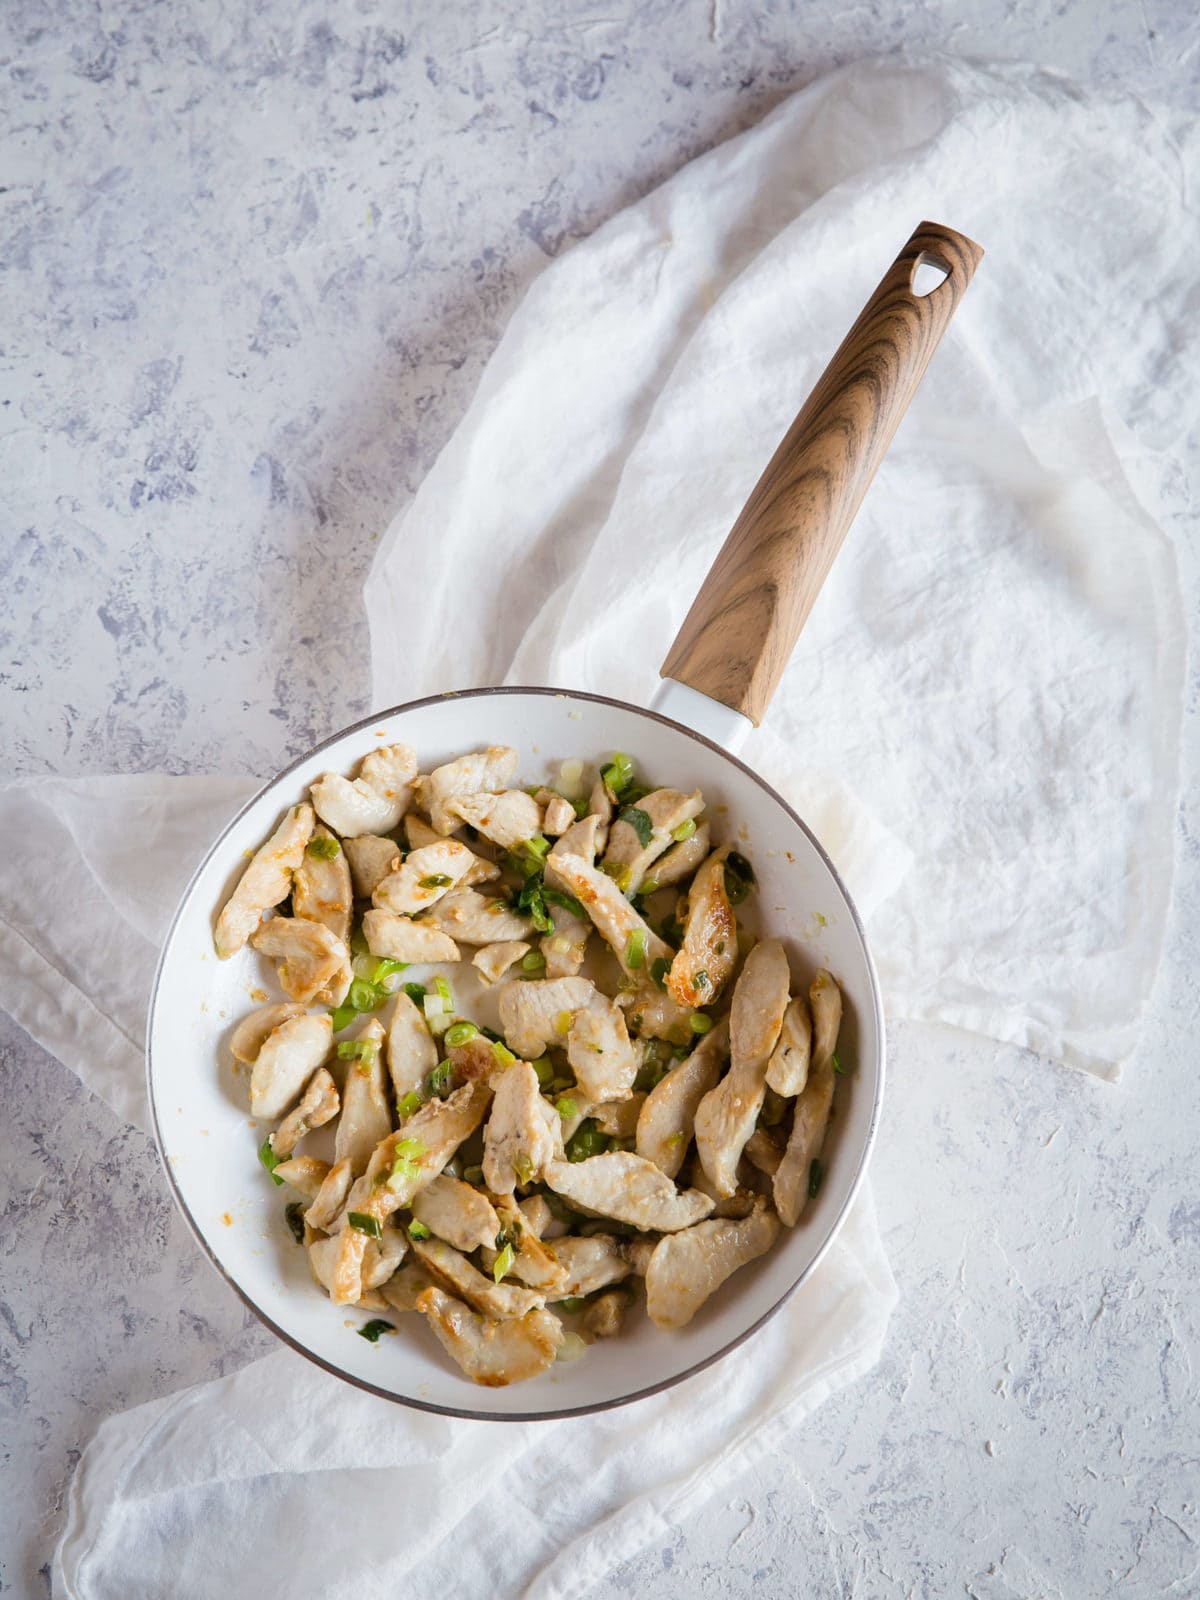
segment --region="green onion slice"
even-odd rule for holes
[[[461,1045],[478,1035],[479,1031],[474,1023],[467,1021],[462,1021],[451,1026],[444,1035],[444,1042],[449,1047]]]
[[[350,1060],[354,1059],[371,1062],[379,1055],[379,1042],[372,1040],[347,1040],[338,1042],[337,1049],[337,1055],[338,1059]]]
[[[630,934],[626,951],[626,965],[632,969],[639,969],[644,967],[645,963],[647,943],[647,935],[645,929],[637,928]]]
[[[836,1052],[831,1055],[831,1063],[835,1073],[841,1075],[848,1075],[850,1069],[842,1066]]]
[[[492,1041],[492,1050],[498,1065],[505,1067],[512,1065],[518,1058],[500,1041]]]
[[[435,873],[419,879],[419,887],[426,889],[446,888],[451,886],[455,880],[449,875],[442,873]]]
[[[578,1104],[574,1098],[565,1095],[556,1102],[556,1108],[563,1120],[569,1119],[578,1114]]]
[[[666,958],[657,958],[652,964],[650,971],[653,982],[661,989],[666,989],[666,978],[671,966],[670,960]]]
[[[355,1331],[370,1343],[377,1343],[381,1334],[388,1333],[394,1333],[396,1330],[394,1325],[382,1319],[373,1319]]]
[[[420,1005],[426,996],[428,990],[420,982],[410,981],[403,985],[404,991],[413,1002]]]
[[[272,1177],[273,1182],[278,1186],[283,1186],[284,1179],[277,1176],[274,1170],[284,1159],[276,1154],[272,1148],[269,1135],[258,1148],[258,1159]]]
[[[304,1239],[304,1204],[300,1202],[293,1202],[285,1207],[285,1218],[289,1228],[298,1244],[302,1244]]]
[[[689,1025],[692,1032],[698,1035],[703,1035],[710,1031],[713,1025],[712,1019],[700,1011],[694,1011],[689,1018]]]
[[[635,772],[635,766],[633,760],[623,752],[615,752],[610,762],[602,766],[600,770],[601,778],[614,797],[619,796],[630,786]]]
[[[421,1093],[416,1089],[406,1094],[398,1103],[398,1111],[401,1118],[406,1119],[414,1114],[424,1103]]]
[[[537,950],[531,950],[522,957],[520,963],[522,970],[532,973],[543,971],[546,966],[546,959],[544,954]]]
[[[358,1212],[349,1212],[347,1219],[350,1226],[376,1240],[380,1240],[382,1233],[381,1225],[377,1218],[369,1214]]]
[[[483,1170],[481,1165],[472,1165],[464,1169],[463,1174],[463,1181],[475,1186],[483,1182]]]
[[[321,835],[310,839],[306,847],[306,854],[319,859],[334,859],[341,851],[341,846],[337,839],[329,835]]]
[[[808,1188],[808,1198],[815,1198],[820,1190],[824,1174],[824,1168],[819,1159],[814,1159],[810,1165]]]
[[[453,1006],[453,995],[448,982],[445,977],[439,976],[434,978],[434,989],[441,998],[446,1008]]]
[[[644,848],[648,847],[652,840],[654,831],[652,819],[647,812],[630,804],[620,811],[618,820],[626,823],[634,829],[640,844]]]
[[[427,1087],[430,1095],[440,1095],[449,1085],[452,1069],[452,1063],[448,1060],[443,1060],[427,1075]]]
[[[343,1004],[334,1010],[331,1015],[331,1023],[333,1032],[339,1032],[349,1025],[359,1014],[355,1007],[348,1004]]]
[[[575,1313],[585,1308],[587,1304],[586,1296],[569,1296],[557,1302],[558,1308],[568,1314]]]
[[[697,822],[693,819],[688,819],[672,830],[671,838],[677,842],[684,842],[697,832]]]
[[[503,1280],[511,1268],[515,1258],[515,1253],[512,1243],[507,1243],[497,1256],[493,1264],[492,1272],[494,1280],[497,1284]]]
[[[543,1056],[530,1063],[538,1079],[539,1085],[546,1086],[554,1079],[554,1069],[549,1057]]]
[[[586,914],[583,906],[575,897],[564,891],[549,887],[544,887],[542,892],[544,900],[548,903],[558,906],[581,920],[586,920]]]
[[[512,1158],[512,1167],[519,1183],[523,1186],[530,1184],[533,1179],[535,1171],[534,1165],[528,1154],[521,1153]]]
[[[735,905],[745,900],[756,880],[753,868],[748,860],[738,852],[731,852],[725,861],[724,874],[724,883],[727,896],[731,903]]]
[[[414,1219],[408,1225],[409,1238],[420,1241],[427,1240],[432,1236],[429,1228],[418,1220]]]
[[[346,1004],[358,1012],[369,1012],[375,1010],[382,1004],[385,997],[372,983],[357,977],[351,984],[346,999]]]

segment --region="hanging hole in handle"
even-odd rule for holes
[[[932,256],[927,252],[922,252],[915,261],[910,276],[910,286],[915,295],[922,298],[931,294],[947,280],[951,272],[951,267],[939,258]]]

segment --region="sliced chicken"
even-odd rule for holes
[[[648,975],[655,960],[671,960],[672,949],[651,930],[625,897],[614,880],[580,856],[565,848],[569,834],[558,841],[547,858],[558,878],[580,903],[613,951],[625,972],[635,978]],[[630,955],[640,951],[640,962],[630,965]]]
[[[481,1034],[477,1034],[462,1043],[449,1047],[447,1055],[453,1069],[454,1080],[456,1084],[467,1081],[488,1082],[497,1070],[498,1060],[491,1040]]]
[[[410,1247],[407,1235],[396,1227],[386,1226],[381,1229],[381,1236],[378,1241],[369,1237],[363,1253],[361,1275],[364,1292],[380,1288],[393,1276]]]
[[[400,848],[394,839],[368,834],[344,840],[343,848],[350,871],[354,895],[361,899],[370,899],[379,883],[390,874],[399,860]]]
[[[759,1197],[755,1189],[740,1184],[732,1196],[720,1196],[697,1157],[689,1167],[689,1180],[691,1185],[714,1200],[714,1208],[711,1215],[715,1218],[742,1218],[750,1213]],[[739,1181],[748,1164],[744,1161],[739,1164]]]
[[[341,846],[333,834],[323,826],[319,825],[314,828],[310,841],[294,874],[292,902],[293,913],[297,917],[324,924],[341,942],[349,944],[353,895],[349,863]],[[314,852],[312,846],[320,842],[335,853],[329,855]]]
[[[638,1120],[636,1136],[638,1154],[651,1161],[673,1180],[679,1172],[693,1135],[696,1111],[701,1101],[717,1083],[729,1054],[729,1023],[723,1018],[677,1066],[673,1067],[648,1094]]]
[[[652,792],[637,801],[635,806],[624,808],[610,826],[603,867],[615,879],[624,894],[632,895],[638,892],[652,864],[672,846],[672,831],[694,818],[704,809],[703,795],[697,790],[690,796],[676,789],[664,788]]]
[[[480,1247],[494,1248],[500,1224],[496,1211],[487,1197],[472,1186],[443,1173],[413,1197],[412,1210],[414,1218],[434,1235],[461,1251],[470,1252]]]
[[[416,1304],[448,1354],[470,1379],[484,1386],[499,1387],[535,1376],[551,1365],[564,1335],[559,1320],[545,1310],[532,1310],[518,1320],[494,1321],[483,1317],[458,1300],[433,1286],[419,1296]]]
[[[306,1199],[311,1201],[318,1194],[329,1171],[328,1163],[310,1156],[295,1156],[278,1164],[274,1169],[273,1175],[281,1178]]]
[[[576,820],[574,808],[570,802],[557,794],[551,794],[544,801],[544,812],[541,831],[548,837],[557,837],[566,831]]]
[[[578,917],[564,907],[551,903],[547,908],[554,926],[552,932],[544,934],[539,945],[546,963],[545,974],[549,979],[577,975],[582,966],[592,928],[590,921]]]
[[[593,1103],[622,1099],[631,1093],[639,1064],[639,1054],[629,1037],[624,1014],[615,1000],[596,991],[588,1004],[575,1012],[567,1038],[568,1059],[582,1093]]]
[[[555,848],[565,854],[577,856],[589,864],[594,864],[598,849],[599,818],[590,814],[572,823],[557,841]],[[547,881],[554,882],[553,869],[547,875]]]
[[[789,1228],[796,1224],[808,1201],[813,1178],[813,1163],[818,1160],[825,1139],[835,1088],[833,1057],[841,1015],[841,993],[828,972],[820,971],[810,989],[813,1024],[813,1057],[806,1085],[795,1104],[792,1126],[785,1155],[774,1176],[773,1194],[780,1218]]]
[[[460,960],[460,952],[454,940],[436,928],[388,910],[373,908],[363,914],[362,931],[372,955],[409,964],[451,962]]]
[[[549,1241],[561,1237],[569,1231],[568,1224],[556,1217],[544,1195],[536,1194],[520,1200],[518,1206],[528,1230],[540,1240]]]
[[[703,1098],[695,1115],[695,1134],[699,1158],[719,1195],[730,1198],[737,1188],[736,1167],[761,1111],[765,1095],[767,1063],[778,1039],[787,1005],[790,977],[786,955],[779,940],[766,940],[755,946],[748,956],[734,991],[730,1019],[731,1068],[725,1078]]]
[[[406,992],[402,990],[397,993],[387,1035],[386,1061],[396,1101],[400,1102],[411,1092],[420,1088],[431,1071],[437,1066],[439,1057],[437,1045],[430,1033],[422,1012]]]
[[[342,1211],[354,1176],[350,1160],[344,1157],[329,1168],[318,1192],[314,1197],[305,1215],[306,1222],[314,1229],[328,1230]]]
[[[366,1055],[348,1061],[342,1097],[342,1108],[335,1134],[335,1161],[349,1159],[355,1178],[365,1170],[374,1150],[391,1131],[392,1119],[388,1100],[383,1052],[384,1032],[382,1024],[372,1017],[359,1032],[357,1040],[367,1051]]]
[[[444,836],[431,826],[428,821],[411,811],[405,820],[404,826],[409,850],[414,851],[430,845],[440,844]]]
[[[284,1022],[303,1013],[305,1007],[295,1002],[288,1002],[263,1006],[246,1017],[236,1026],[230,1041],[231,1051],[235,1059],[243,1063],[252,1065],[256,1060],[262,1045],[273,1031]]]
[[[224,961],[240,950],[258,927],[264,912],[282,902],[292,889],[293,875],[301,863],[314,823],[313,810],[308,804],[301,804],[291,808],[275,832],[249,861],[233,893],[220,913],[214,933],[214,943],[218,957]]]
[[[590,980],[580,977],[529,981],[511,980],[503,985],[499,992],[500,1026],[510,1049],[525,1060],[537,1059],[551,1044],[562,1045],[569,1029],[571,1014],[590,1003],[596,989]]]
[[[401,865],[378,884],[373,895],[374,906],[399,914],[414,915],[432,906],[463,879],[480,860],[464,844],[452,839],[442,839],[438,844],[411,851]],[[499,870],[492,866],[490,876],[499,876]]]
[[[500,848],[512,850],[540,833],[543,815],[542,809],[534,798],[523,790],[515,789],[496,794],[478,793],[456,796],[445,803],[444,814],[467,824]]]
[[[563,1297],[587,1296],[597,1290],[622,1281],[630,1275],[633,1269],[623,1247],[623,1242],[612,1235],[599,1233],[586,1237],[561,1238],[555,1245],[555,1256],[568,1275]]]
[[[271,1137],[271,1148],[276,1155],[286,1158],[290,1156],[301,1139],[309,1132],[326,1124],[339,1114],[340,1099],[335,1081],[325,1067],[318,1067],[296,1107],[285,1116],[279,1127]]]
[[[490,747],[485,750],[469,754],[438,767],[432,771],[422,785],[422,798],[429,813],[432,826],[439,834],[448,835],[459,825],[459,818],[448,810],[449,802],[479,793],[495,794],[508,788],[517,766],[517,751],[507,747]]]
[[[772,1178],[778,1170],[784,1156],[784,1144],[773,1136],[770,1130],[757,1126],[745,1145],[744,1157],[758,1172]]]
[[[484,1315],[497,1320],[508,1320],[521,1317],[543,1305],[542,1295],[516,1283],[495,1283],[491,1277],[483,1274],[458,1251],[439,1239],[412,1240],[413,1254],[435,1280]]]
[[[809,1001],[813,1023],[812,1044],[812,1066],[816,1069],[831,1060],[835,1051],[842,1017],[843,1008],[841,991],[831,974],[823,969],[817,972],[809,991]]]
[[[633,1153],[609,1152],[577,1163],[553,1162],[546,1167],[544,1177],[548,1185],[578,1210],[661,1232],[677,1231],[709,1215],[713,1208],[713,1200],[695,1190],[678,1191],[673,1182],[652,1163]]]
[[[620,1291],[601,1294],[584,1312],[579,1327],[580,1334],[588,1343],[616,1336],[621,1332],[629,1303],[628,1296]]]
[[[779,1095],[790,1098],[802,1092],[809,1073],[812,1033],[808,1007],[802,996],[791,1000],[785,1013],[780,1035],[767,1067],[766,1084]]]
[[[413,1197],[439,1174],[460,1144],[479,1127],[491,1101],[491,1090],[483,1082],[463,1084],[445,1099],[430,1100],[395,1132],[383,1139],[373,1152],[364,1174],[356,1180],[347,1199],[347,1211],[358,1211],[374,1216],[381,1222],[397,1210],[411,1205]]]
[[[658,1241],[658,1235],[638,1235],[625,1240],[625,1252],[633,1273],[638,1276],[644,1276]]]
[[[332,1037],[330,1017],[302,1014],[288,1019],[273,1030],[261,1047],[252,1070],[250,1086],[250,1107],[253,1118],[273,1121],[283,1116],[300,1097],[313,1074],[329,1054]]]
[[[710,848],[710,829],[707,821],[699,824],[696,833],[686,840],[674,844],[655,863],[653,872],[650,876],[660,889],[680,882],[691,875],[708,856]]]
[[[500,1220],[503,1239],[512,1243],[516,1253],[508,1275],[539,1291],[549,1300],[558,1299],[565,1291],[566,1271],[558,1262],[553,1248],[543,1243],[527,1225],[523,1213],[510,1197],[497,1198],[496,1210]],[[481,1250],[480,1258],[485,1271],[492,1271],[498,1254],[495,1248]]]
[[[525,1061],[518,1060],[507,1067],[497,1070],[492,1077],[494,1096],[491,1112],[484,1129],[483,1174],[489,1189],[495,1194],[511,1194],[519,1183],[524,1186],[540,1178],[545,1165],[557,1158],[556,1142],[547,1123],[547,1106],[541,1096],[539,1081],[533,1067]]]
[[[728,847],[723,847],[713,853],[697,872],[689,890],[683,945],[674,957],[666,981],[669,992],[681,1005],[706,1006],[714,1001],[732,972],[738,956],[736,919],[725,888],[724,873]]]
[[[421,925],[435,928],[465,944],[480,945],[527,938],[533,931],[533,919],[510,909],[503,899],[487,896],[470,887],[459,887],[448,892],[420,919]]]
[[[415,1261],[406,1261],[381,1288],[382,1297],[390,1309],[397,1312],[414,1312],[417,1308],[417,1301],[421,1293],[432,1285],[433,1280],[423,1267]]]
[[[306,1005],[317,999],[345,972],[349,981],[349,953],[346,945],[322,924],[304,919],[277,915],[261,925],[250,940],[256,949],[276,962],[279,981],[284,990],[293,1000]]]
[[[618,1002],[627,1013],[631,1027],[644,1038],[664,1039],[676,1045],[688,1045],[695,1037],[691,1025],[693,1007],[680,1005],[667,990],[658,988],[652,981],[646,980],[633,990],[622,993]]]
[[[635,1137],[639,1119],[646,1097],[643,1092],[634,1092],[624,1099],[595,1104],[590,1111],[590,1115],[602,1132],[612,1137],[624,1139]]]
[[[657,1327],[676,1330],[687,1325],[701,1305],[738,1269],[767,1252],[779,1232],[779,1221],[765,1201],[760,1201],[750,1215],[740,1220],[710,1219],[659,1241],[646,1273],[647,1312]]]
[[[323,821],[343,838],[390,833],[397,828],[407,808],[417,768],[415,753],[407,745],[398,744],[373,751],[362,760],[357,779],[349,780],[340,774],[327,773],[311,786],[313,805]]]
[[[472,965],[479,971],[485,982],[490,985],[497,983],[513,965],[532,949],[529,944],[521,940],[506,940],[497,943],[484,945],[472,956]]]
[[[603,838],[606,842],[608,829],[614,813],[614,806],[612,798],[603,780],[598,777],[590,793],[588,811],[588,815],[597,817],[598,829],[602,830]],[[604,849],[603,842],[598,844],[597,849]]]

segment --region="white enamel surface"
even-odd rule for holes
[[[755,725],[743,714],[684,684],[669,678],[662,678],[653,699],[652,708],[658,713],[681,723],[732,753],[738,753]]]
[[[631,708],[553,692],[510,691],[446,697],[381,717],[341,736],[271,785],[234,822],[195,876],[164,951],[151,1017],[149,1075],[161,1145],[180,1198],[197,1232],[228,1278],[276,1329],[327,1365],[399,1399],[442,1409],[522,1417],[611,1404],[670,1381],[718,1355],[775,1307],[825,1250],[860,1179],[873,1131],[883,1071],[881,1024],[872,969],[855,916],[837,878],[806,832],[758,780],[684,731]],[[348,770],[374,745],[398,740],[415,745],[423,768],[487,743],[509,743],[521,750],[520,780],[551,779],[564,759],[606,757],[618,748],[632,754],[642,772],[682,788],[702,787],[718,832],[727,829],[759,874],[752,915],[759,929],[785,939],[796,980],[805,984],[819,964],[835,973],[847,998],[840,1057],[854,1072],[839,1080],[837,1113],[825,1154],[826,1178],[816,1202],[770,1254],[732,1279],[685,1331],[660,1333],[638,1312],[621,1338],[593,1346],[584,1357],[526,1383],[494,1391],[475,1386],[457,1372],[416,1314],[395,1317],[400,1332],[371,1345],[353,1334],[369,1315],[333,1306],[310,1280],[304,1253],[292,1240],[282,1218],[289,1192],[272,1185],[255,1156],[265,1131],[249,1121],[245,1079],[233,1077],[227,1039],[259,985],[275,993],[262,960],[249,950],[222,964],[212,950],[212,922],[248,851],[266,837],[284,807],[304,797],[307,785],[325,770]]]

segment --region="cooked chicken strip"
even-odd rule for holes
[[[363,914],[362,931],[372,955],[410,964],[450,962],[460,960],[460,952],[454,940],[436,928],[388,910],[373,908]]]
[[[767,1067],[766,1084],[779,1095],[791,1098],[801,1093],[807,1080],[810,1062],[811,1040],[811,1026],[808,1008],[803,997],[792,998],[785,1014],[780,1036]]]
[[[349,943],[353,894],[348,859],[334,835],[325,826],[317,825],[294,875],[292,905],[294,916],[324,924],[341,942]],[[316,841],[327,841],[337,852],[329,857],[313,853],[311,846]]]
[[[568,1029],[559,1024],[572,1013],[589,1004],[595,992],[594,984],[581,976],[555,979],[525,981],[512,980],[504,984],[499,992],[500,1026],[510,1049],[525,1060],[537,1059],[552,1043],[562,1044]]]
[[[311,1130],[323,1126],[339,1114],[340,1100],[336,1084],[326,1068],[320,1066],[313,1075],[298,1104],[283,1120],[271,1139],[271,1148],[276,1155],[285,1158],[290,1156],[301,1139]]]
[[[447,1057],[451,1063],[456,1084],[466,1081],[476,1081],[489,1082],[499,1065],[492,1041],[482,1034],[476,1034],[464,1042],[448,1048]]]
[[[614,880],[566,847],[569,834],[558,841],[547,858],[557,876],[580,903],[612,949],[625,972],[635,978],[649,971],[655,960],[672,958],[672,949],[651,930],[625,897]],[[631,967],[629,963],[632,936],[640,931],[643,960],[639,966]]]
[[[496,877],[500,871],[494,865],[482,862],[465,845],[454,839],[445,839],[438,843],[411,852],[402,864],[378,884],[373,895],[373,905],[399,914],[414,915],[431,907],[457,885],[475,868],[480,868],[485,876]]]
[[[438,1048],[428,1029],[422,1012],[406,992],[402,990],[397,993],[387,1035],[387,1065],[397,1103],[422,1085],[428,1075],[438,1065]]]
[[[320,1188],[305,1214],[305,1221],[314,1229],[326,1230],[330,1228],[343,1209],[354,1175],[349,1158],[342,1158],[329,1168]]]
[[[629,1302],[627,1295],[622,1292],[610,1292],[599,1296],[584,1312],[579,1328],[580,1335],[589,1343],[618,1335],[622,1329]]]
[[[479,793],[495,793],[507,789],[516,770],[518,752],[508,747],[490,747],[485,750],[466,755],[436,768],[422,784],[422,796],[429,813],[432,826],[439,834],[450,834],[459,824],[459,819],[446,809],[450,801]]]
[[[634,1092],[624,1099],[595,1104],[588,1113],[597,1123],[601,1131],[610,1136],[623,1139],[635,1137],[641,1111],[647,1096],[641,1092]]]
[[[483,1274],[463,1255],[439,1239],[412,1240],[413,1254],[436,1281],[483,1314],[496,1320],[508,1320],[521,1317],[543,1305],[543,1297],[529,1288],[505,1282],[498,1284]]]
[[[382,1297],[391,1310],[398,1312],[414,1312],[417,1308],[417,1301],[421,1293],[432,1285],[431,1277],[420,1264],[414,1261],[406,1261],[381,1289]]]
[[[731,1067],[725,1078],[703,1098],[694,1117],[698,1157],[720,1196],[731,1197],[737,1188],[736,1169],[743,1150],[755,1126],[765,1095],[767,1063],[779,1035],[788,1002],[790,979],[786,954],[778,940],[765,940],[750,951],[734,990],[730,1018]]]
[[[279,981],[285,992],[294,1000],[305,1005],[318,998],[323,990],[337,979],[343,968],[349,973],[349,954],[346,946],[322,924],[299,918],[276,915],[259,927],[250,940],[257,950],[276,961]]]
[[[511,967],[530,951],[531,945],[521,940],[508,940],[485,945],[472,956],[472,964],[480,973],[486,983],[490,985],[498,982]]]
[[[230,1041],[231,1052],[237,1061],[252,1065],[256,1060],[262,1045],[273,1031],[284,1022],[303,1013],[305,1007],[295,1002],[265,1005],[243,1019],[236,1027]]]
[[[253,1117],[262,1120],[275,1120],[283,1116],[299,1098],[313,1074],[329,1053],[332,1037],[330,1017],[302,1014],[286,1020],[271,1033],[260,1049],[252,1070],[250,1086],[250,1109]]]
[[[708,822],[702,822],[690,838],[675,844],[656,861],[651,877],[659,889],[675,884],[690,876],[709,854],[710,844],[710,830]]]
[[[790,1228],[796,1224],[808,1201],[813,1162],[819,1158],[828,1125],[835,1087],[833,1052],[840,1023],[841,993],[830,974],[823,971],[818,973],[810,990],[814,1038],[813,1059],[805,1088],[796,1101],[792,1126],[785,1155],[774,1176],[774,1199],[781,1220]]]
[[[614,806],[612,798],[603,780],[598,777],[590,793],[588,814],[596,817],[600,828],[604,829],[606,834],[614,813]]]
[[[496,1207],[504,1237],[513,1243],[516,1254],[508,1275],[539,1291],[548,1299],[558,1299],[565,1291],[566,1271],[558,1262],[553,1249],[544,1244],[527,1225],[523,1213],[510,1197],[497,1198]],[[497,1250],[484,1248],[479,1255],[485,1271],[492,1271],[498,1254]]]
[[[685,1059],[667,1073],[647,1096],[637,1124],[637,1153],[653,1163],[672,1180],[678,1174],[693,1135],[696,1110],[702,1100],[717,1083],[729,1052],[729,1023],[723,1018],[699,1043]]]
[[[280,1163],[275,1167],[273,1175],[281,1178],[306,1199],[311,1201],[318,1194],[329,1171],[328,1163],[310,1156],[296,1156]]]
[[[291,891],[293,875],[301,863],[314,823],[313,810],[308,804],[292,807],[272,836],[253,856],[217,920],[214,936],[216,952],[220,959],[226,960],[243,947],[260,923],[264,912],[283,901]]]
[[[698,1309],[736,1270],[765,1253],[773,1243],[779,1231],[779,1220],[763,1200],[745,1220],[710,1220],[660,1240],[646,1272],[647,1312],[657,1327],[676,1330],[687,1325]]]
[[[536,1194],[523,1199],[517,1204],[529,1231],[540,1240],[550,1241],[561,1237],[569,1232],[569,1225],[556,1217],[550,1207],[544,1195]]]
[[[369,1050],[366,1056],[348,1061],[342,1097],[342,1109],[335,1135],[335,1161],[349,1159],[355,1178],[365,1170],[373,1152],[391,1130],[392,1120],[388,1101],[383,1053],[384,1030],[377,1018],[372,1018],[359,1030],[358,1039]]]
[[[421,925],[436,928],[465,944],[480,945],[500,941],[526,939],[533,931],[533,919],[511,910],[503,899],[486,896],[473,888],[459,887],[448,892],[427,912],[420,917]]]
[[[658,1235],[636,1235],[625,1240],[625,1252],[633,1274],[644,1277],[658,1242]]]
[[[639,1056],[629,1037],[623,1012],[615,1000],[596,992],[587,1006],[576,1011],[567,1038],[567,1055],[578,1084],[586,1097],[595,1103],[622,1099],[630,1093],[638,1070]]]
[[[554,926],[553,932],[544,934],[539,945],[546,962],[545,973],[549,979],[577,975],[582,965],[592,928],[591,922],[578,917],[564,907],[552,903],[547,908]]]
[[[541,831],[548,837],[555,837],[565,832],[576,821],[574,808],[569,801],[557,794],[552,794],[544,802],[545,807]]]
[[[643,833],[649,824],[649,838],[644,844],[636,826],[619,814],[611,825],[603,864],[606,871],[615,878],[623,894],[637,894],[651,866],[673,844],[672,831],[697,816],[704,807],[703,795],[698,790],[689,796],[676,789],[664,788],[652,792],[639,799],[631,810],[641,813]]]
[[[618,997],[618,1002],[627,1013],[631,1028],[644,1038],[664,1039],[678,1046],[688,1044],[696,1037],[690,1024],[694,1008],[681,1006],[668,991],[659,989],[652,981],[645,981],[632,991],[624,992]]]
[[[327,773],[311,786],[313,805],[323,821],[343,838],[391,833],[398,826],[408,806],[412,783],[417,771],[416,755],[407,745],[397,744],[372,751],[363,759],[357,778],[352,781],[339,774]]]
[[[621,1240],[611,1235],[598,1233],[587,1237],[562,1238],[555,1244],[555,1255],[568,1274],[563,1297],[587,1296],[597,1290],[622,1281],[633,1271]]]
[[[531,795],[520,789],[494,794],[477,793],[457,796],[445,802],[444,811],[447,816],[466,823],[502,849],[513,849],[529,840],[541,831],[542,809]]]
[[[419,1295],[416,1308],[424,1315],[442,1345],[467,1376],[483,1386],[499,1387],[535,1376],[551,1365],[564,1334],[557,1318],[543,1310],[532,1310],[520,1319],[497,1322],[485,1318],[434,1286]]]
[[[598,848],[597,842],[600,819],[589,814],[573,823],[566,829],[557,842],[555,848],[564,854],[578,856],[590,865],[594,863]],[[554,882],[552,867],[547,874],[547,881]]]
[[[812,1066],[816,1068],[831,1060],[835,1051],[842,1017],[842,995],[839,987],[829,972],[823,969],[818,971],[810,988],[809,997],[813,1026],[812,1049]]]
[[[470,1252],[481,1246],[493,1248],[501,1226],[496,1211],[486,1196],[472,1186],[443,1173],[413,1197],[412,1210],[414,1218],[436,1236],[461,1251]]]
[[[484,1131],[483,1173],[488,1187],[494,1194],[511,1194],[518,1183],[526,1185],[539,1178],[545,1165],[556,1158],[555,1142],[548,1127],[538,1078],[532,1066],[520,1060],[493,1073],[494,1100]]]
[[[367,834],[343,841],[343,848],[350,870],[354,895],[361,899],[369,899],[380,881],[390,874],[399,860],[400,848],[394,839]]]
[[[411,811],[405,820],[404,827],[409,850],[414,851],[432,845],[438,845],[444,837],[424,819]]]
[[[709,1215],[713,1208],[713,1200],[695,1190],[677,1191],[674,1183],[652,1163],[633,1153],[609,1152],[577,1163],[554,1162],[547,1165],[544,1175],[547,1184],[579,1210],[661,1232],[677,1231]]]
[[[713,853],[697,872],[689,892],[683,945],[674,958],[666,980],[669,992],[681,1005],[704,1006],[714,1002],[734,968],[738,953],[736,920],[725,888],[724,871],[728,848],[724,846]]]
[[[744,1157],[760,1173],[772,1178],[782,1162],[784,1151],[783,1142],[777,1142],[769,1130],[762,1127],[756,1127],[745,1145]]]
[[[739,1219],[749,1214],[753,1209],[758,1196],[756,1191],[740,1184],[740,1178],[745,1174],[746,1162],[739,1163],[739,1186],[731,1197],[720,1196],[704,1169],[699,1159],[695,1158],[689,1166],[689,1180],[692,1186],[715,1200],[712,1217],[727,1219],[732,1218]]]
[[[380,1288],[393,1276],[408,1250],[409,1242],[406,1234],[392,1225],[381,1228],[381,1236],[379,1240],[369,1238],[363,1254],[361,1273],[363,1286],[366,1291]]]

